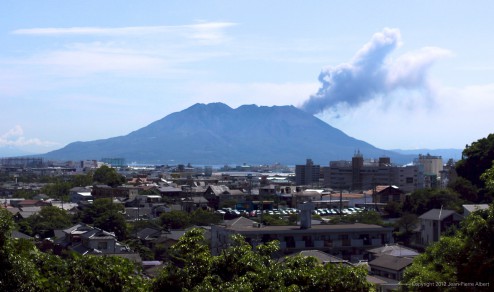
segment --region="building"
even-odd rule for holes
[[[315,186],[319,185],[319,180],[321,176],[320,165],[315,165],[311,159],[307,159],[305,165],[296,165],[295,170],[295,181],[296,185],[306,185]]]
[[[419,255],[419,251],[397,244],[387,244],[383,246],[378,248],[368,250],[371,256],[370,260],[372,260],[378,257],[385,255],[397,257],[402,257],[413,258]]]
[[[368,263],[371,269],[371,274],[373,275],[398,281],[402,280],[404,272],[407,267],[412,264],[413,260],[412,258],[402,257],[398,257],[390,255],[385,254],[380,256],[373,260]]]
[[[109,254],[113,255],[128,254],[133,252],[126,246],[118,242],[114,233],[105,231],[98,228],[80,223],[64,230],[63,231],[63,236],[56,240],[56,254],[61,253],[63,249],[73,251],[82,255],[91,254]]]
[[[418,217],[421,223],[420,236],[421,240],[420,245],[426,246],[434,242],[439,241],[440,235],[454,225],[458,226],[463,217],[454,211],[453,210],[439,209],[432,209]]]
[[[480,210],[486,210],[490,207],[489,206],[488,204],[466,204],[461,206],[463,206],[463,216],[465,216],[465,217],[469,215],[473,212]]]
[[[218,254],[232,242],[230,240],[232,235],[237,234],[244,236],[246,241],[254,246],[276,240],[280,242],[280,252],[287,254],[309,249],[323,251],[350,261],[355,262],[368,258],[368,249],[376,248],[389,243],[393,243],[392,231],[393,227],[384,227],[376,225],[359,223],[351,224],[342,224],[328,225],[324,224],[312,225],[310,218],[311,206],[304,207],[300,204],[301,214],[301,224],[298,226],[265,226],[252,220],[241,217],[230,221],[226,221],[224,225],[213,225],[211,228],[211,246],[213,254]],[[304,216],[304,212],[308,213],[308,216]]]
[[[78,203],[82,201],[93,201],[94,199],[91,193],[92,190],[87,188],[79,187],[75,187],[69,190],[69,201],[73,203]]]
[[[404,192],[401,190],[396,186],[392,185],[388,186],[377,186],[374,192],[373,193],[373,202],[376,203],[386,204],[390,202],[404,202],[405,196]]]
[[[106,164],[110,165],[112,167],[126,167],[125,158],[102,158],[101,161]]]
[[[443,169],[443,161],[441,156],[433,156],[429,154],[425,155],[423,155],[419,154],[419,156],[415,161],[414,163],[423,165],[424,169],[424,174],[427,175],[435,175],[436,177],[440,177],[440,174]]]
[[[354,191],[358,191],[372,189],[378,185],[395,185],[405,192],[410,192],[424,187],[423,165],[412,165],[400,166],[392,165],[389,157],[380,157],[377,161],[373,160],[365,160],[361,153],[357,152],[354,156],[351,161],[331,161],[328,167],[322,167],[323,177],[323,186],[335,189],[346,189]]]

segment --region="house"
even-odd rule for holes
[[[87,188],[79,187],[74,187],[69,190],[69,201],[73,203],[78,203],[82,201],[91,201],[94,199],[91,193],[91,189]]]
[[[478,210],[485,210],[489,208],[489,205],[487,204],[466,204],[461,206],[463,206],[463,216],[467,216],[471,213]]]
[[[380,256],[373,260],[369,262],[369,265],[371,270],[371,274],[394,280],[401,281],[403,277],[404,272],[407,267],[412,264],[413,260],[412,258],[402,257],[398,257],[390,255],[384,255]]]
[[[400,287],[400,282],[403,278],[404,272],[406,268],[412,264],[413,259],[404,257],[397,257],[389,255],[383,255],[371,261],[368,264],[370,268],[370,274],[367,278],[369,282],[373,283],[376,287],[378,291],[397,291]]]
[[[368,250],[370,254],[370,259],[372,260],[380,256],[384,255],[388,255],[398,257],[404,257],[413,258],[419,255],[418,251],[398,244],[387,244],[385,245],[377,248],[371,249]]]
[[[82,255],[89,254],[123,254],[132,253],[128,247],[118,242],[114,233],[105,231],[82,223],[63,230],[64,236],[56,240],[56,252],[61,253],[63,249],[65,249],[76,252]]]
[[[387,186],[377,186],[373,194],[373,202],[376,203],[386,204],[390,202],[403,202],[405,198],[405,193],[398,187],[394,185],[391,185]]]
[[[418,217],[421,225],[420,232],[420,245],[426,246],[434,242],[438,241],[441,234],[453,226],[458,226],[463,217],[459,214],[452,210],[442,209],[432,209]]]
[[[217,186],[213,185],[209,185],[204,193],[204,197],[209,201],[208,206],[215,209],[219,209],[222,204],[228,201],[235,201],[233,202],[245,201],[247,195],[240,190],[232,190],[228,187],[224,185]]]
[[[179,197],[181,196],[183,192],[181,188],[179,188],[171,186],[162,186],[158,188],[158,190],[163,197]]]

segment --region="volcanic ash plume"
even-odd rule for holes
[[[451,54],[443,49],[432,47],[427,47],[417,51],[404,54],[394,59],[387,58],[400,44],[401,37],[399,29],[386,29],[373,35],[370,41],[363,46],[349,63],[345,63],[332,67],[328,67],[322,70],[319,76],[319,80],[322,84],[318,92],[303,103],[301,108],[313,114],[318,114],[341,103],[345,104],[349,107],[357,107],[362,103],[370,100],[378,96],[388,97],[396,90],[429,90],[429,83],[427,77],[427,72],[431,65],[439,58]]]

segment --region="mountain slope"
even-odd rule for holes
[[[180,163],[210,164],[271,163],[299,164],[304,163],[306,158],[312,158],[315,162],[326,166],[330,160],[350,160],[357,149],[368,158],[375,158],[385,155],[390,156],[394,162],[411,162],[411,157],[376,148],[365,142],[353,138],[313,116],[292,106],[276,106],[270,107],[251,105],[246,105],[233,109],[222,103],[211,104],[196,104],[185,110],[171,114],[127,135],[96,141],[72,143],[61,149],[44,154],[44,158],[64,160],[99,159],[103,157],[122,157],[129,161],[163,164]]]

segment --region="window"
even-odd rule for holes
[[[105,241],[100,241],[99,243],[98,241],[97,248],[99,250],[104,250],[108,249],[108,243]]]

